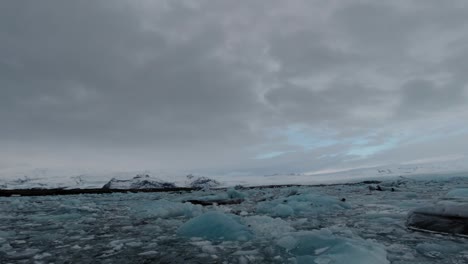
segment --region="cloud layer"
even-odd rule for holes
[[[306,171],[404,161],[440,156],[465,154],[468,147],[468,127],[465,120],[468,116],[468,44],[468,9],[463,1],[395,1],[389,2],[363,1],[203,1],[58,1],[9,1],[0,4],[0,142],[0,168],[20,166],[41,167],[64,166],[125,169],[156,169],[172,171],[200,171],[226,173],[235,171],[257,173]]]

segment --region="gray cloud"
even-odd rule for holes
[[[356,165],[400,160],[399,150],[405,150],[407,159],[425,158],[423,148],[434,148],[461,135],[431,138],[445,127],[467,134],[462,120],[468,112],[466,67],[468,20],[462,2],[446,4],[435,1],[395,1],[389,4],[370,1],[329,2],[293,1],[258,1],[250,3],[223,1],[115,1],[111,3],[91,1],[6,1],[0,5],[0,144],[7,147],[0,153],[3,168],[26,163],[35,166],[75,165],[80,166],[111,167],[117,163],[124,169],[152,168],[183,171],[194,170],[223,172],[236,171],[270,172],[275,171],[299,171],[348,166],[348,160],[356,160],[353,149],[380,146],[393,140],[399,143],[368,156],[359,158]],[[269,159],[255,159],[261,155],[276,152],[285,154]],[[461,154],[463,148],[454,148],[454,153],[443,154]],[[430,138],[423,143],[413,143],[423,137]],[[301,129],[290,134],[293,127]]]

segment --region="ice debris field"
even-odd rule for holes
[[[455,235],[419,231],[407,227],[408,216],[413,212],[439,217],[438,213],[462,217],[467,214],[468,194],[468,177],[456,177],[429,180],[404,178],[384,181],[377,186],[373,184],[336,185],[271,188],[234,188],[218,190],[208,189],[188,192],[105,194],[28,197],[0,197],[0,263],[233,263],[307,263],[324,264],[341,263],[345,264],[382,263],[468,263],[468,240],[461,230]]]

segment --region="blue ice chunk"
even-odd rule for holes
[[[384,264],[390,263],[387,259],[387,253],[384,247],[374,242],[362,239],[358,237],[354,238],[347,238],[334,235],[330,230],[325,229],[313,231],[299,232],[293,235],[295,239],[294,244],[288,243],[290,253],[294,254],[298,263],[323,263],[346,264],[359,264],[363,263]],[[277,245],[282,245],[282,242]],[[292,244],[295,247],[291,248]]]
[[[468,188],[457,188],[459,189],[454,189],[450,191],[446,194],[446,197],[451,198],[461,198],[468,199]]]
[[[233,188],[229,188],[227,191],[227,194],[230,199],[243,199],[245,198],[245,194],[238,191]]]
[[[290,206],[283,204],[279,204],[272,208],[271,213],[272,211],[272,216],[286,217],[291,216],[294,214],[294,210]]]
[[[180,236],[191,237],[199,237],[211,240],[238,240],[243,241],[251,239],[253,235],[247,227],[239,223],[238,219],[234,216],[215,211],[211,211],[192,219],[183,224],[178,230],[177,232]]]

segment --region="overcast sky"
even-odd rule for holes
[[[176,172],[267,174],[277,172],[304,172],[405,162],[430,158],[465,155],[468,151],[468,8],[465,0],[342,1],[278,0],[234,1],[226,0],[162,1],[26,0],[0,2],[0,169],[61,167],[124,170],[146,169]]]

